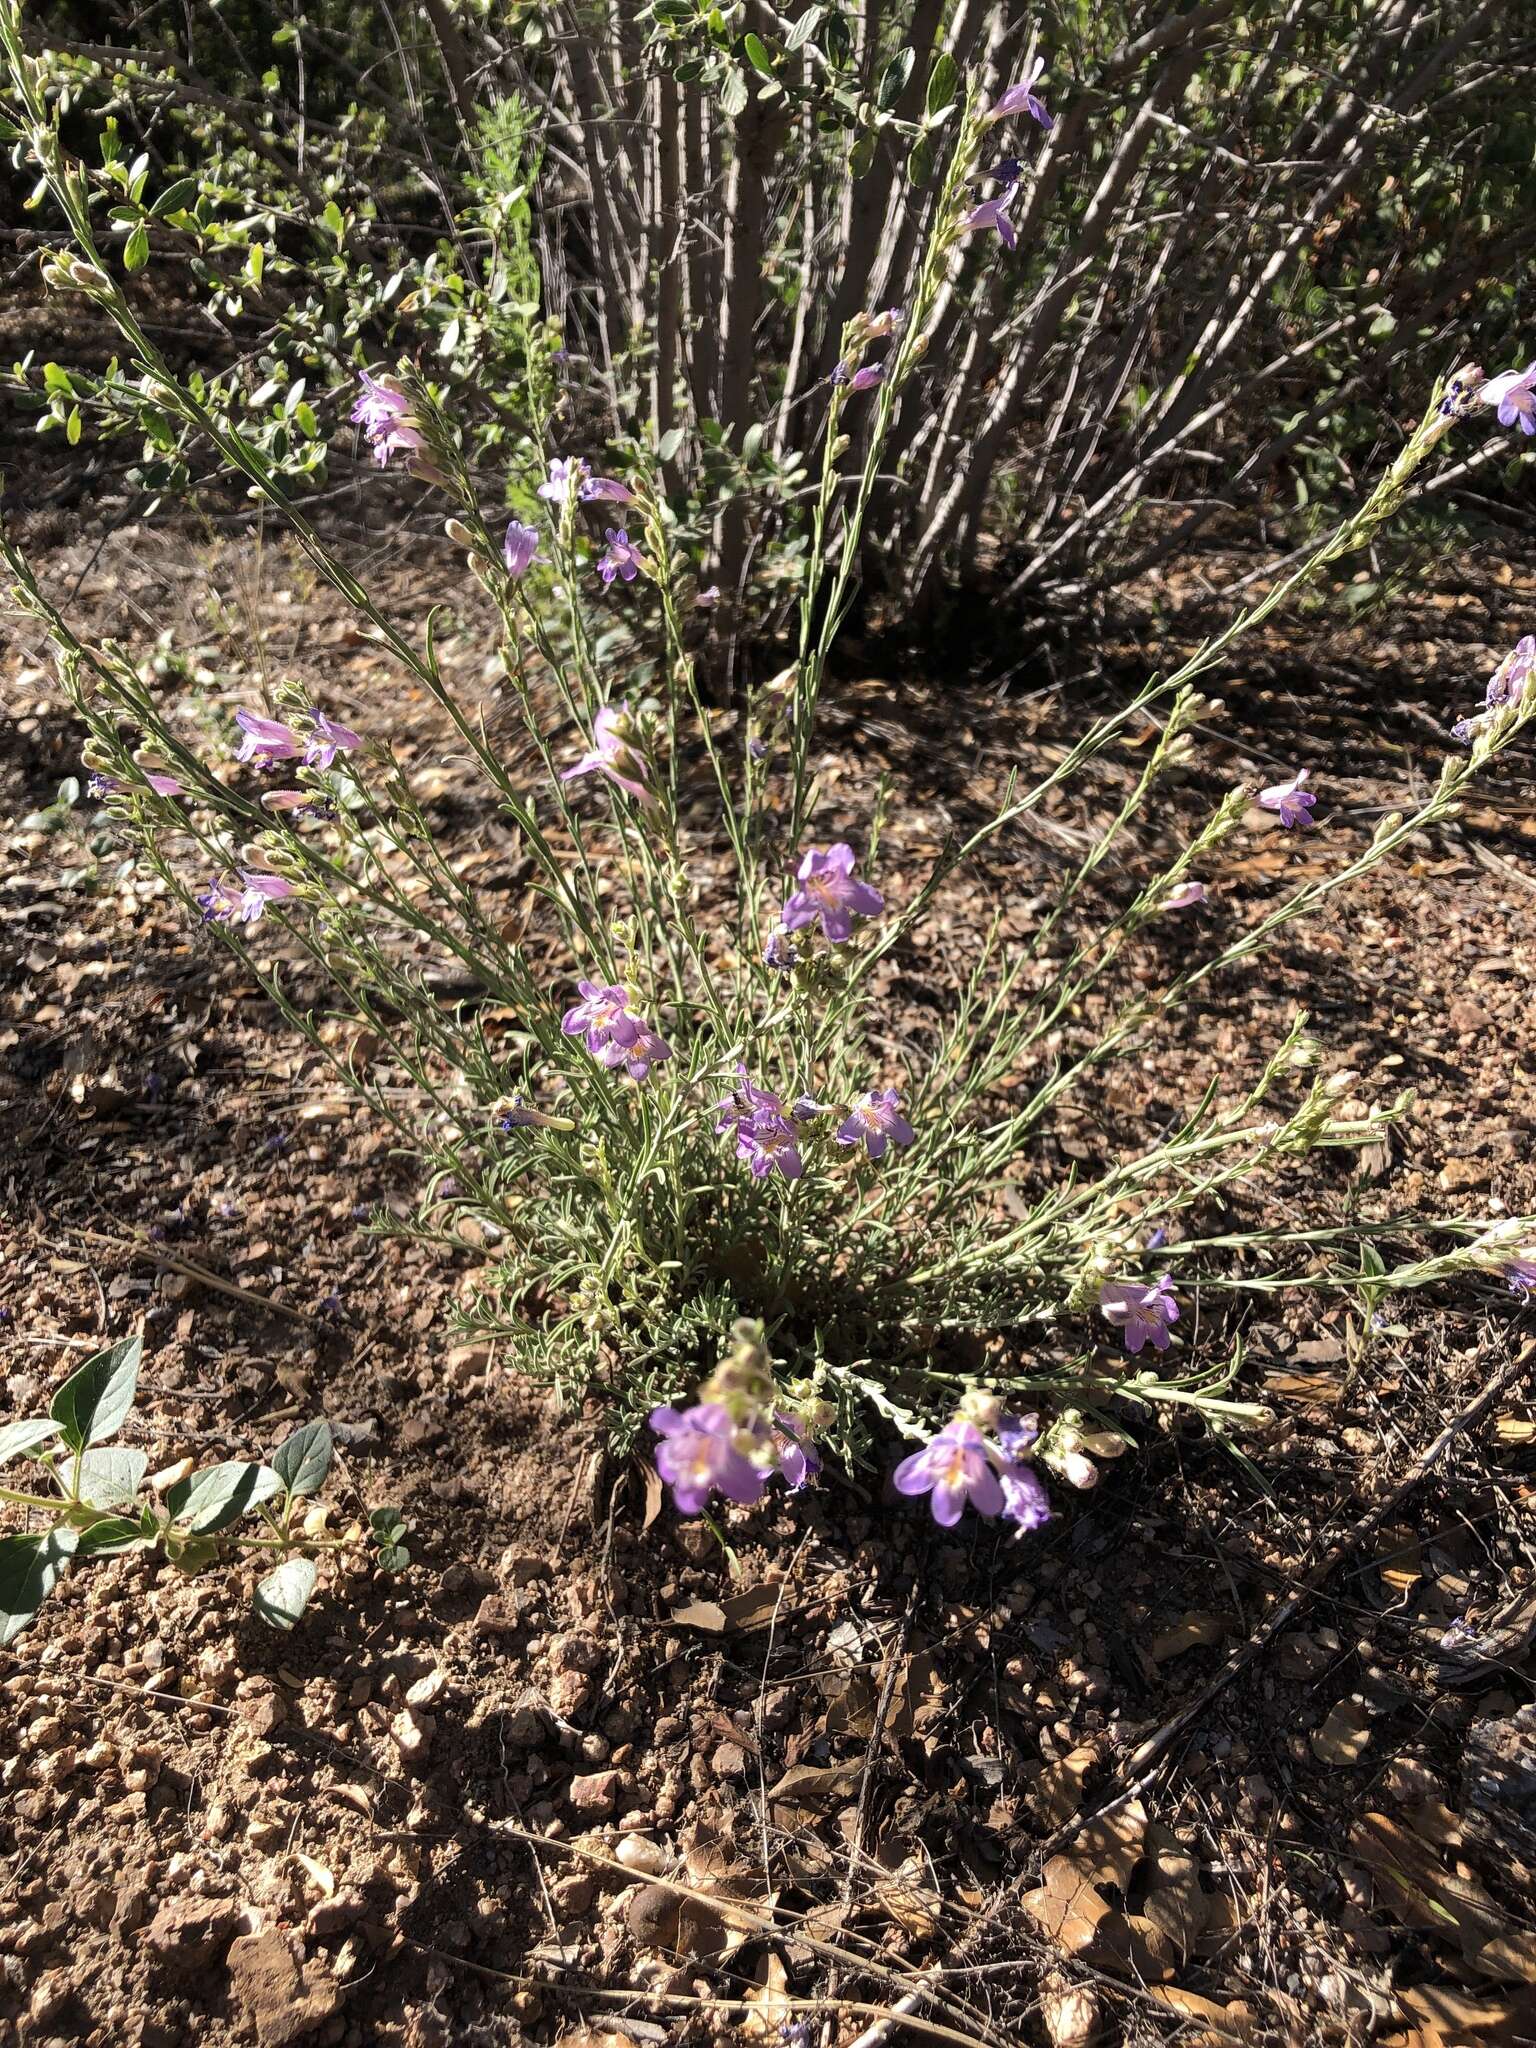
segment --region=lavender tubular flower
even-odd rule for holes
[[[1178,910],[1198,905],[1206,900],[1208,892],[1204,884],[1194,880],[1187,880],[1172,887],[1163,899],[1161,909],[1166,910]]]
[[[1313,822],[1310,813],[1316,801],[1315,795],[1305,787],[1311,770],[1302,768],[1286,783],[1272,786],[1261,791],[1257,800],[1260,806],[1277,814],[1285,829],[1310,826]]]
[[[1138,1354],[1149,1341],[1158,1352],[1167,1351],[1170,1341],[1169,1330],[1181,1313],[1172,1293],[1171,1276],[1165,1273],[1153,1284],[1109,1282],[1100,1291],[1099,1307],[1107,1322],[1122,1332],[1127,1353]]]
[[[375,463],[385,467],[396,452],[404,453],[408,460],[425,448],[425,441],[411,412],[409,399],[392,383],[376,379],[364,370],[360,375],[362,389],[350,416],[353,423],[360,425],[371,447]]]
[[[958,1418],[945,1426],[925,1448],[900,1462],[891,1477],[897,1491],[908,1496],[929,1495],[932,1518],[943,1528],[957,1524],[968,1501],[983,1515],[998,1515],[1006,1504],[1003,1485],[990,1460],[985,1439],[976,1425]]]
[[[582,1036],[589,1052],[599,1056],[615,1039],[622,1047],[633,1043],[643,1026],[643,1022],[630,1012],[628,993],[622,985],[604,985],[584,978],[577,981],[582,1001],[565,1013],[561,1028],[565,1036]]]
[[[240,709],[235,712],[235,720],[244,736],[236,757],[238,762],[254,761],[263,766],[300,756],[304,749],[304,744],[296,733],[284,722]]]
[[[1048,1495],[1044,1486],[1035,1473],[1026,1466],[1007,1465],[999,1475],[1003,1495],[1002,1518],[1016,1524],[1016,1537],[1039,1530],[1052,1518]]]
[[[309,711],[312,727],[303,756],[304,765],[330,769],[339,751],[351,752],[362,746],[362,739],[355,731],[336,722],[317,710]]]
[[[737,1448],[738,1431],[727,1408],[718,1403],[699,1403],[684,1411],[667,1404],[654,1409],[649,1418],[650,1428],[663,1439],[656,1451],[656,1469],[671,1489],[678,1511],[691,1515],[703,1509],[714,1491],[745,1507],[758,1503],[768,1477]]]
[[[507,527],[503,545],[503,557],[509,575],[515,580],[520,579],[538,558],[538,549],[541,536],[537,528],[513,519]]]
[[[580,485],[579,496],[582,502],[609,502],[626,504],[634,502],[634,494],[626,485],[615,479],[598,476],[587,476]]]
[[[625,704],[602,707],[594,718],[593,745],[577,764],[561,773],[561,781],[569,781],[591,773],[598,774],[648,807],[655,805],[656,799],[648,784],[648,764],[633,744],[633,725]]]
[[[824,935],[830,943],[845,943],[852,935],[854,916],[872,916],[884,910],[884,898],[871,885],[854,877],[856,857],[848,844],[839,842],[824,852],[812,849],[805,854],[798,871],[799,888],[788,897],[781,912],[781,924],[791,933],[819,920]]]
[[[582,487],[591,475],[590,466],[583,458],[551,458],[548,479],[537,487],[537,496],[549,501],[562,504],[581,493]]]
[[[1511,371],[1494,376],[1481,386],[1476,396],[1482,403],[1496,407],[1499,423],[1506,426],[1517,424],[1524,435],[1536,435],[1536,362],[1532,362],[1524,371]]]
[[[254,924],[260,921],[270,903],[292,897],[296,892],[293,884],[277,875],[241,870],[237,882],[225,877],[215,878],[197,898],[203,909],[205,922]]]
[[[1016,195],[1016,187],[1011,187],[997,197],[980,203],[964,216],[960,224],[963,231],[976,232],[995,231],[1005,247],[1011,252],[1017,248],[1017,231],[1010,217],[1009,210]]]
[[[1019,112],[1025,112],[1043,128],[1050,129],[1054,124],[1054,118],[1045,107],[1036,90],[1046,69],[1044,57],[1034,60],[1024,79],[1006,89],[985,117],[989,123],[1004,120]]]
[[[607,547],[598,564],[599,574],[605,587],[611,586],[617,577],[628,583],[635,580],[642,562],[642,555],[630,542],[625,528],[615,529],[607,528],[605,532]]]
[[[718,1105],[721,1112],[716,1124],[717,1135],[733,1135],[737,1157],[745,1161],[755,1179],[763,1179],[776,1171],[786,1180],[800,1179],[805,1168],[794,1121],[778,1094],[758,1087],[748,1079],[744,1067],[738,1067],[740,1078],[734,1094]]]
[[[855,1107],[836,1133],[836,1142],[845,1148],[863,1143],[870,1161],[882,1161],[891,1142],[904,1148],[913,1142],[914,1134],[911,1125],[901,1113],[901,1095],[893,1089],[871,1091]]]

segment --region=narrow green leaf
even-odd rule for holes
[[[10,1536],[0,1540],[0,1646],[10,1643],[35,1615],[47,1595],[57,1583],[78,1546],[78,1533],[69,1528],[58,1528],[43,1534]]]
[[[0,1465],[36,1449],[58,1436],[60,1425],[52,1417],[18,1420],[0,1427]]]
[[[271,1466],[290,1495],[304,1496],[314,1494],[323,1482],[330,1467],[333,1453],[333,1438],[330,1423],[322,1419],[300,1426],[272,1453]]]
[[[258,1618],[269,1626],[285,1630],[293,1628],[301,1617],[315,1589],[317,1574],[316,1562],[308,1557],[295,1556],[286,1560],[258,1584],[254,1597],[254,1610]]]
[[[749,63],[762,74],[769,77],[773,77],[773,64],[771,55],[767,47],[756,34],[750,32],[745,35],[743,42],[744,53]]]
[[[283,1482],[270,1466],[230,1460],[195,1474],[170,1489],[165,1503],[175,1525],[195,1535],[211,1535],[230,1526],[243,1515],[283,1490]]]
[[[115,1434],[132,1407],[142,1352],[142,1338],[135,1335],[94,1356],[62,1385],[51,1403],[50,1414],[71,1450],[80,1450]]]

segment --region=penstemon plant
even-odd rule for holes
[[[394,1573],[409,1565],[404,1525],[394,1510],[376,1510],[366,1528],[329,1529],[330,1506],[316,1499],[329,1474],[333,1455],[332,1429],[323,1419],[300,1426],[279,1445],[268,1462],[227,1461],[197,1470],[190,1458],[151,1477],[143,1449],[111,1443],[133,1411],[143,1340],[133,1336],[92,1357],[59,1387],[46,1414],[0,1425],[0,1465],[22,1468],[25,1484],[11,1471],[0,1489],[0,1502],[25,1511],[39,1526],[0,1537],[0,1645],[10,1642],[30,1621],[70,1566],[131,1553],[157,1552],[176,1569],[192,1575],[225,1558],[270,1564],[254,1589],[253,1612],[269,1626],[288,1630],[297,1624],[316,1588],[320,1560],[329,1555]]]
[[[1012,241],[1018,158],[981,170],[995,128],[1042,118],[1037,69],[991,104],[968,90],[903,304],[849,319],[829,381],[794,663],[723,716],[706,700],[689,622],[714,596],[702,564],[685,559],[666,473],[677,448],[656,431],[630,439],[623,479],[557,447],[538,380],[523,395],[542,469],[510,481],[518,516],[494,529],[473,485],[459,432],[409,363],[365,375],[352,415],[382,465],[397,461],[447,504],[447,528],[500,620],[500,662],[538,769],[520,774],[443,675],[433,617],[420,641],[398,626],[289,498],[261,450],[166,363],[96,243],[97,182],[64,152],[11,17],[0,13],[15,121],[71,230],[44,275],[108,315],[154,404],[282,514],[315,567],[439,712],[490,791],[536,876],[538,923],[519,939],[463,879],[380,729],[347,728],[292,684],[236,716],[240,777],[191,746],[122,647],[83,640],[5,540],[18,599],[51,633],[100,797],[175,897],[240,956],[286,1017],[425,1166],[424,1200],[403,1228],[446,1247],[493,1247],[462,1326],[507,1342],[516,1370],[605,1405],[624,1444],[650,1419],[657,1466],[684,1512],[757,1501],[775,1476],[802,1485],[829,1451],[855,1461],[891,1430],[915,1445],[893,1474],[947,1526],[967,1507],[1029,1531],[1051,1512],[1042,1471],[1080,1488],[1131,1441],[1126,1415],[1192,1412],[1223,1432],[1264,1415],[1238,1388],[1242,1344],[1190,1337],[1188,1299],[1286,1288],[1388,1293],[1482,1270],[1528,1292],[1536,1266],[1536,1225],[1408,1218],[1314,1229],[1213,1228],[1227,1194],[1268,1166],[1379,1141],[1409,1100],[1353,1107],[1354,1076],[1328,1073],[1302,1014],[1235,1099],[1209,1087],[1178,1130],[1096,1174],[1047,1184],[1030,1145],[1068,1094],[1141,1049],[1194,997],[1455,810],[1466,785],[1536,714],[1529,641],[1504,662],[1429,797],[1203,954],[1185,926],[1184,966],[1117,1003],[1095,1036],[1030,1083],[1019,1080],[1150,929],[1198,909],[1220,850],[1258,809],[1303,833],[1321,798],[1304,766],[1269,789],[1231,788],[1171,861],[1095,929],[1071,914],[1218,709],[1197,687],[1245,632],[1383,526],[1441,440],[1485,398],[1518,411],[1516,383],[1467,368],[1445,381],[1377,488],[1298,566],[1180,666],[1087,724],[1038,782],[1013,775],[994,814],[912,884],[881,871],[884,789],[861,848],[834,834],[815,770],[816,720],[895,411],[960,269]],[[993,919],[921,1060],[892,1057],[875,971],[941,912],[953,877],[1116,742],[1152,723],[1157,732],[1138,781],[1022,946]],[[643,697],[606,672],[602,620],[616,602],[642,610],[658,650]],[[413,1106],[342,1052],[304,985],[318,982],[412,1084]],[[449,963],[478,999],[446,1006],[422,961]],[[481,1014],[487,1000],[515,1026],[493,1039]]]

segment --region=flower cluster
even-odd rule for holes
[[[1497,666],[1486,687],[1483,711],[1472,717],[1458,720],[1452,728],[1453,736],[1462,741],[1470,741],[1494,722],[1499,715],[1523,700],[1527,685],[1536,666],[1536,637],[1526,635]]]
[[[583,1000],[564,1014],[561,1027],[564,1035],[582,1038],[588,1052],[610,1071],[622,1065],[631,1077],[639,1082],[647,1079],[653,1066],[672,1058],[672,1049],[651,1024],[630,1010],[628,993],[622,985],[604,985],[583,978],[577,983]]]
[[[235,720],[244,735],[235,759],[241,763],[253,761],[264,767],[297,757],[302,765],[328,769],[333,765],[338,752],[353,752],[364,743],[356,732],[312,708],[305,713],[310,722],[309,734],[301,736],[288,723],[242,709],[235,711]]]
[[[375,378],[365,370],[359,375],[362,389],[350,416],[353,423],[360,426],[372,450],[375,463],[382,467],[397,453],[405,455],[407,468],[415,468],[426,443],[419,421],[412,412],[410,400],[393,380]]]
[[[680,1512],[692,1515],[704,1509],[715,1492],[742,1506],[755,1506],[776,1473],[796,1492],[819,1473],[822,1463],[809,1435],[828,1415],[817,1403],[788,1404],[776,1389],[760,1325],[745,1319],[733,1326],[731,1349],[689,1407],[657,1406],[648,1419],[659,1439],[655,1463]]]

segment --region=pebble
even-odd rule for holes
[[[567,1792],[568,1802],[575,1811],[597,1817],[605,1817],[611,1814],[615,1806],[620,1788],[621,1772],[610,1769],[573,1777]]]

